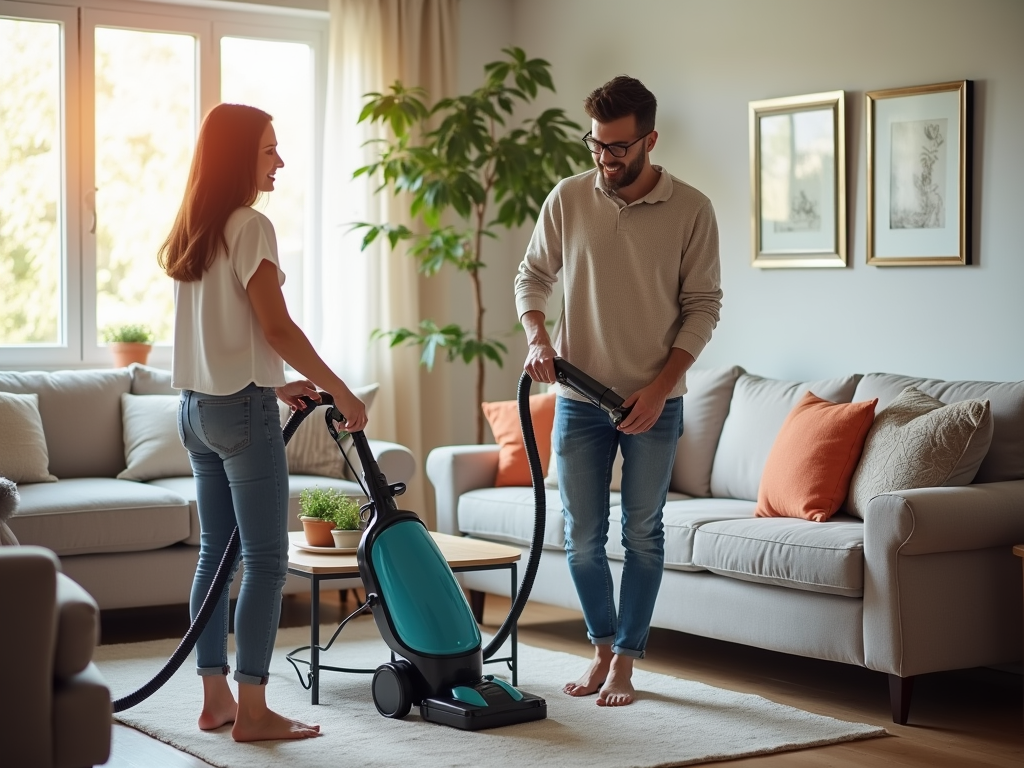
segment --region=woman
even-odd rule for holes
[[[332,394],[350,432],[364,429],[367,421],[364,405],[323,361],[289,315],[281,289],[285,277],[279,266],[275,233],[269,219],[250,207],[263,192],[273,192],[276,171],[283,167],[270,115],[252,107],[222,103],[209,112],[201,126],[183,202],[169,236],[160,249],[160,265],[175,282],[175,323],[172,386],[182,390],[179,411],[179,436],[188,450],[196,480],[202,546],[189,604],[194,619],[208,590],[233,529],[238,525],[245,568],[235,612],[237,703],[227,682],[228,589],[224,593],[196,646],[198,675],[203,679],[204,701],[198,727],[208,731],[232,722],[232,736],[237,742],[319,736],[319,727],[289,719],[267,708],[264,690],[278,625],[287,561],[288,474],[277,397],[294,408],[303,406],[298,398],[305,394],[317,400],[316,386]],[[284,361],[308,379],[286,384]]]

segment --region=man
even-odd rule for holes
[[[709,198],[649,161],[656,142],[656,98],[639,80],[620,75],[591,93],[583,104],[593,126],[584,139],[595,158],[595,169],[560,181],[545,201],[515,283],[517,310],[530,343],[524,369],[536,382],[555,382],[553,358],[559,355],[621,395],[631,412],[616,428],[603,412],[566,388],[559,387],[553,441],[564,511],[567,560],[596,656],[582,676],[562,689],[572,697],[598,693],[599,706],[630,705],[636,694],[631,681],[634,659],[643,657],[664,563],[663,510],[681,429],[685,373],[709,341],[720,316],[721,298],[717,223]],[[623,454],[621,498],[624,557],[617,613],[606,551],[611,470],[617,447]],[[544,325],[546,304],[560,272],[565,287],[562,311],[553,345]]]

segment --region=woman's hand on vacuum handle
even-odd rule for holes
[[[292,411],[299,410],[305,410],[307,406],[306,402],[301,398],[308,397],[317,402],[320,402],[321,398],[313,382],[304,379],[299,381],[290,382],[281,387],[275,389],[278,398],[290,407]]]
[[[524,313],[521,320],[526,332],[529,347],[524,369],[534,382],[549,383],[554,383],[556,379],[553,361],[556,356],[555,351],[552,346],[544,322],[545,317],[542,312],[535,310]]]
[[[334,398],[335,406],[345,418],[344,427],[346,431],[351,432],[362,431],[368,423],[365,404],[354,395],[344,384],[341,389],[331,393]]]

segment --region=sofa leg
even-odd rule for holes
[[[889,683],[890,699],[893,722],[903,725],[907,724],[913,688],[914,677],[901,677],[890,673],[888,677]]]
[[[482,625],[483,621],[485,600],[486,593],[481,591],[473,590],[469,590],[469,600],[472,613],[477,623]]]

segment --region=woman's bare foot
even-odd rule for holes
[[[636,692],[632,684],[631,679],[633,668],[633,658],[628,656],[615,655],[611,662],[606,681],[601,688],[596,703],[600,706],[624,706],[630,704],[635,700]]]
[[[598,692],[605,682],[613,656],[610,645],[595,646],[595,656],[585,673],[576,681],[567,683],[563,688],[563,692],[571,696],[578,697],[587,696]]]
[[[237,704],[225,676],[203,676],[204,699],[203,708],[198,721],[199,729],[204,730],[213,730],[234,722],[236,717],[237,709]]]
[[[320,735],[320,724],[306,724],[283,716],[269,709],[265,699],[266,686],[239,683],[238,711],[232,730],[232,736],[235,741],[244,742],[267,740],[300,739],[315,737]]]

